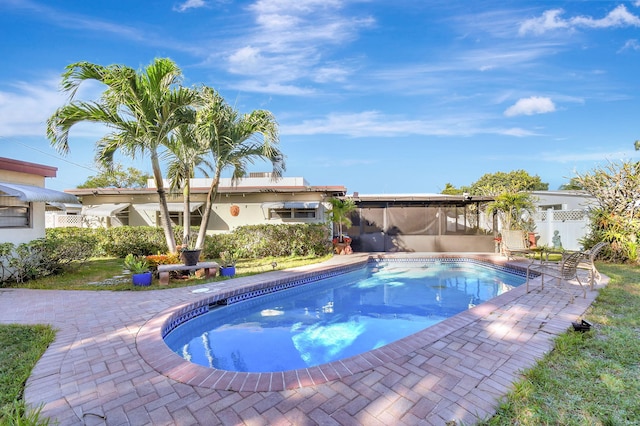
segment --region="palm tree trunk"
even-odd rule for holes
[[[183,243],[187,243],[190,238],[190,224],[191,220],[190,211],[190,179],[187,180],[183,189],[183,198],[184,202],[183,217],[183,228],[184,226],[183,235]]]
[[[217,191],[220,179],[221,170],[217,168],[209,190],[206,201],[198,234],[198,238],[196,244],[196,248],[202,248],[204,244],[208,222],[210,216],[211,210]]]
[[[169,213],[165,189],[158,157],[157,152],[153,151],[151,154],[151,158],[154,178],[159,198],[161,217],[161,226],[163,229],[169,252],[173,253],[176,252],[176,244],[170,220],[169,219]]]

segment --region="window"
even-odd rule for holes
[[[112,222],[119,222],[119,226],[128,226],[129,224],[129,214],[128,209],[123,209],[125,210],[120,211],[115,214],[115,220],[112,220]]]
[[[293,214],[295,218],[304,219],[314,219],[316,216],[316,210],[314,209],[293,209]]]
[[[274,219],[316,219],[316,209],[310,208],[275,208],[273,209],[269,209],[269,218],[273,220]]]
[[[31,203],[21,201],[14,197],[6,196],[0,196],[0,228],[11,228],[18,227],[25,228],[31,226]]]
[[[184,215],[182,211],[169,211],[169,218],[173,226],[184,226]],[[201,224],[202,216],[197,210],[190,213],[190,226],[195,227],[199,227]],[[161,220],[160,222],[161,213],[159,210],[157,213],[157,218],[156,222],[157,226],[160,226]]]

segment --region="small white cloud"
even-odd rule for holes
[[[627,41],[626,41],[624,45],[619,51],[630,50],[640,50],[640,44],[637,39],[631,39]]]
[[[267,94],[290,96],[308,96],[314,94],[314,90],[310,89],[291,85],[276,83],[266,83],[254,80],[244,81],[233,85],[232,87],[237,90],[244,92],[262,93]]]
[[[176,11],[183,12],[187,10],[192,9],[199,8],[207,6],[207,3],[203,0],[186,0],[186,1],[174,7],[175,12]]]
[[[560,9],[553,9],[543,12],[542,16],[529,19],[523,22],[519,29],[519,34],[524,35],[528,33],[539,34],[558,29],[573,29],[581,27],[593,28],[632,27],[640,27],[640,17],[630,13],[624,5],[619,5],[604,17],[599,19],[585,16],[579,16],[567,19],[560,17],[565,12]]]
[[[250,46],[246,46],[237,50],[230,55],[228,59],[230,66],[230,71],[236,73],[248,73],[246,74],[258,73],[260,69],[260,64],[264,62],[264,59],[261,55],[260,49]]]
[[[550,98],[542,97],[530,97],[518,100],[515,104],[509,107],[504,113],[505,116],[511,117],[511,116],[540,114],[552,112],[556,110],[555,105]]]
[[[530,32],[534,34],[541,34],[548,31],[561,28],[567,28],[568,24],[566,20],[560,19],[559,16],[564,12],[560,9],[546,10],[540,17],[528,19],[522,23],[519,29],[519,34],[523,35]]]

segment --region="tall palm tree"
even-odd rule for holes
[[[196,123],[198,138],[207,142],[210,159],[210,169],[212,173],[212,181],[206,200],[196,246],[201,249],[206,235],[207,225],[223,171],[231,169],[234,182],[246,175],[247,166],[254,163],[257,159],[267,160],[272,163],[272,174],[274,178],[280,177],[285,169],[284,156],[278,148],[279,139],[277,123],[274,116],[267,110],[256,110],[248,114],[240,114],[223,100],[217,92],[205,86],[200,92],[202,97],[202,107],[198,112]]]
[[[159,151],[167,142],[169,136],[179,125],[193,120],[194,110],[192,106],[198,99],[196,91],[180,86],[182,74],[178,66],[170,59],[158,58],[140,72],[123,65],[103,66],[87,62],[79,62],[68,65],[62,77],[62,89],[70,94],[69,103],[58,109],[48,120],[47,135],[52,145],[63,155],[69,152],[68,136],[70,130],[75,124],[86,121],[104,124],[112,130],[97,142],[96,159],[109,167],[113,162],[114,154],[119,151],[133,158],[137,155],[150,156],[154,179],[160,203],[162,227],[164,231],[168,248],[172,252],[177,249],[168,211],[165,187],[159,160]],[[89,102],[74,100],[80,84],[88,79],[103,83],[106,87],[99,100]]]

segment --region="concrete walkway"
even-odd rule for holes
[[[284,390],[249,391],[243,382],[242,392],[181,380],[181,366],[167,370],[151,366],[140,353],[149,352],[149,324],[179,306],[204,298],[202,292],[210,293],[249,283],[259,278],[249,277],[186,288],[140,292],[47,291],[14,289],[0,289],[0,323],[49,323],[59,330],[56,339],[38,363],[27,384],[25,399],[32,405],[44,404],[42,414],[56,420],[61,425],[433,425],[454,421],[469,425],[494,414],[500,400],[509,390],[521,371],[530,367],[553,347],[553,338],[564,332],[586,311],[597,295],[597,291],[588,291],[585,300],[576,284],[567,286],[576,292],[575,302],[570,304],[570,297],[547,284],[543,292],[535,284],[527,295],[524,285],[437,325],[386,347],[383,359],[364,356],[355,374],[348,371],[349,361],[344,363],[345,371],[324,372],[319,384],[313,383],[313,377],[297,377],[299,386],[286,386]],[[330,262],[355,261],[359,256],[341,256]],[[292,272],[277,271],[267,273],[271,277]]]

